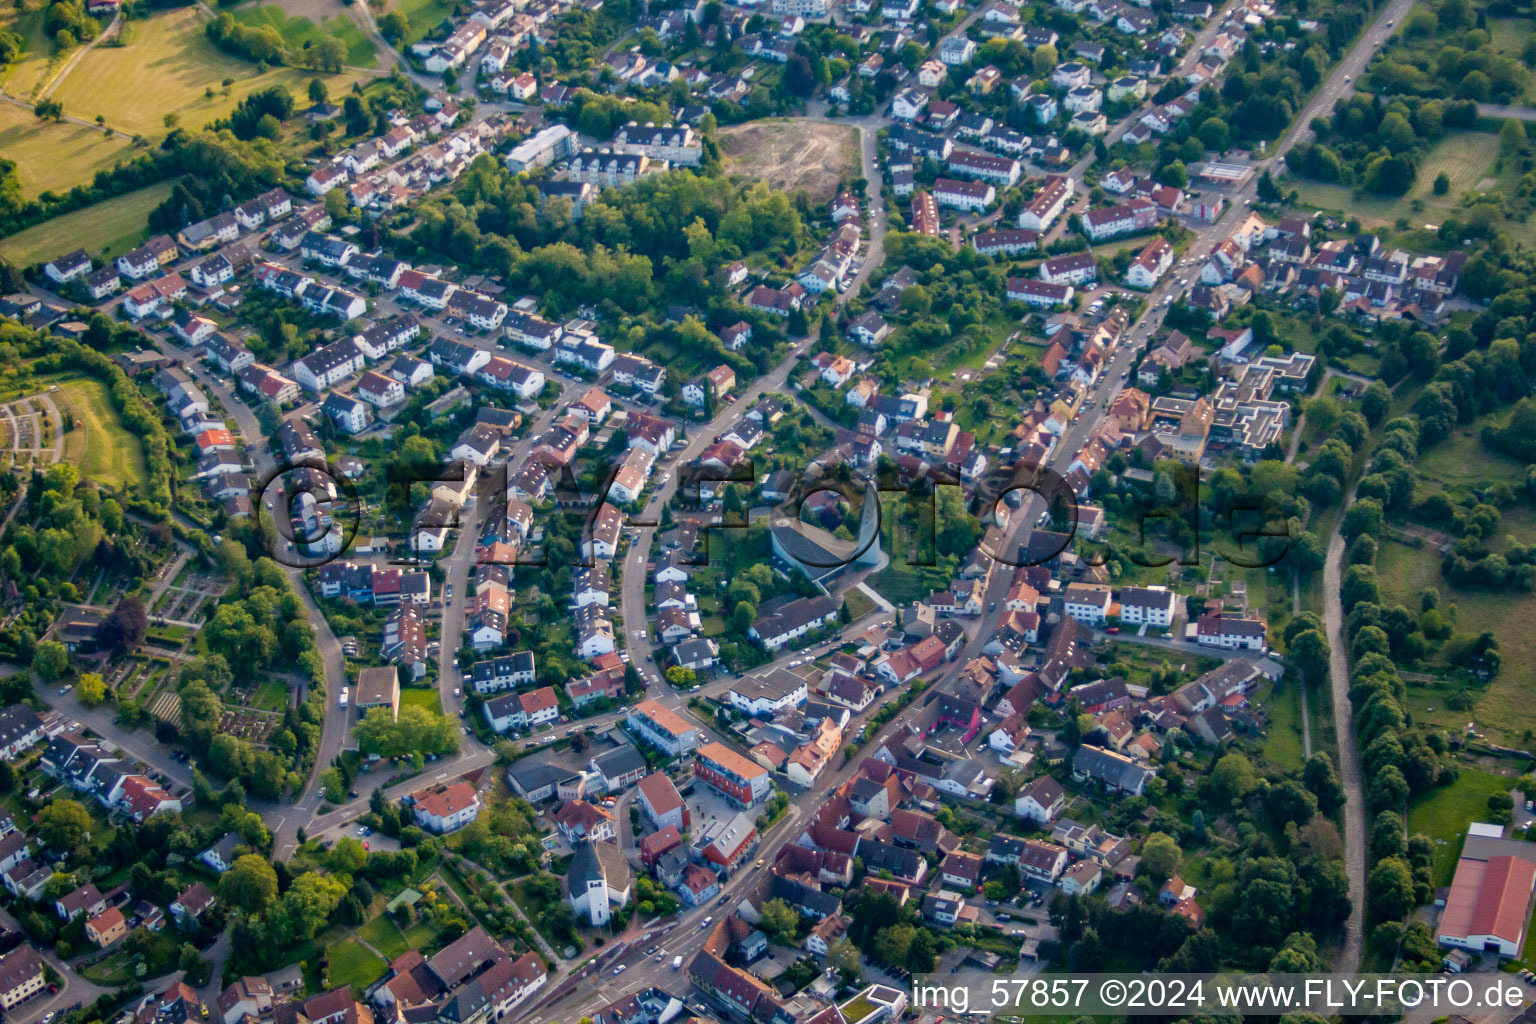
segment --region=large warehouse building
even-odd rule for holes
[[[1525,941],[1527,925],[1531,918],[1533,896],[1536,892],[1536,844],[1504,838],[1501,826],[1475,822],[1471,824],[1441,917],[1437,938],[1440,945],[1478,952],[1496,952],[1502,957],[1517,957]]]

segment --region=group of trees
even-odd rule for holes
[[[760,373],[773,347],[754,345],[752,354],[727,353],[706,325],[722,325],[745,319],[771,338],[780,328],[736,302],[725,287],[720,269],[753,253],[772,259],[792,258],[805,239],[807,200],[790,197],[758,183],[743,188],[712,172],[654,175],[625,190],[609,190],[574,222],[567,199],[541,204],[535,187],[510,173],[491,156],[480,157],[448,193],[419,205],[410,232],[392,239],[401,255],[446,256],[469,268],[504,277],[511,287],[540,296],[543,312],[558,319],[589,303],[614,319],[633,348],[672,363],[680,351],[701,365],[729,364],[738,372]],[[703,316],[672,323],[661,314],[668,303],[682,303],[701,309]]]
[[[1388,954],[1406,937],[1400,919],[1432,894],[1433,843],[1422,835],[1405,840],[1402,813],[1411,795],[1454,781],[1459,771],[1445,756],[1448,740],[1440,731],[1414,723],[1405,703],[1406,689],[1398,668],[1418,661],[1451,637],[1455,607],[1442,608],[1437,590],[1425,591],[1417,609],[1384,603],[1374,562],[1388,513],[1407,509],[1413,503],[1413,464],[1419,451],[1421,421],[1404,416],[1388,422],[1357,491],[1361,497],[1347,510],[1341,529],[1350,545],[1340,596],[1352,664],[1350,693],[1367,803],[1375,815],[1370,836],[1371,871],[1367,882],[1371,911],[1378,923],[1371,938]],[[1487,518],[1481,512],[1468,520],[1482,522]],[[1409,962],[1418,956],[1404,948]]]
[[[178,682],[182,714],[179,737],[196,753],[205,758],[205,768],[231,781],[231,786],[242,798],[246,791],[269,801],[300,788],[317,752],[324,706],[323,687],[315,688],[303,703],[287,702],[282,723],[264,750],[219,729],[225,710],[222,696],[238,677],[247,681],[274,670],[295,671],[311,680],[323,679],[324,672],[308,613],[283,570],[267,556],[250,559],[247,545],[255,539],[250,527],[242,527],[215,550],[215,562],[234,583],[230,593],[222,599],[204,629],[208,655],[183,667]],[[168,740],[177,732],[163,725]]]
[[[79,43],[94,40],[101,30],[101,24],[88,14],[83,0],[51,0],[44,11],[43,28],[45,33],[53,43],[56,51],[61,52],[71,49]]]
[[[1388,95],[1403,94],[1478,102],[1510,103],[1523,96],[1530,76],[1528,65],[1536,62],[1536,46],[1527,41],[1520,61],[1494,45],[1484,14],[1471,0],[1442,0],[1434,5],[1419,5],[1405,19],[1403,32],[1369,71],[1369,82],[1374,91]]]
[[[1349,184],[1380,195],[1404,195],[1416,179],[1418,160],[1451,129],[1472,127],[1478,115],[1474,101],[1447,101],[1403,95],[1386,102],[1380,94],[1356,94],[1337,103],[1331,116],[1314,118],[1312,125],[1318,140],[1299,144],[1286,153],[1286,164],[1292,172],[1321,181]]]
[[[385,756],[447,754],[458,752],[460,730],[456,723],[441,713],[413,704],[404,704],[399,709],[397,718],[386,708],[369,709],[353,731],[360,750]]]
[[[316,69],[332,73],[339,72],[346,58],[346,47],[335,35],[325,34],[296,50],[290,47],[279,31],[271,25],[244,24],[227,12],[221,12],[206,27],[206,34],[214,45],[228,53],[263,64],[285,64]]]
[[[939,955],[947,942],[920,922],[915,900],[902,905],[887,892],[859,887],[851,893],[844,906],[851,918],[847,940],[873,960],[916,973],[929,972],[935,969]]]

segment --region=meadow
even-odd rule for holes
[[[327,75],[304,69],[279,67],[260,72],[256,65],[219,51],[205,35],[206,18],[195,6],[164,11],[133,25],[127,42],[121,46],[102,46],[88,52],[62,81],[53,95],[68,113],[91,120],[101,114],[111,126],[133,134],[156,135],[164,133],[166,112],[175,112],[182,126],[193,130],[228,114],[244,96],[258,89],[282,84],[303,102],[308,80],[319,76],[337,96],[364,76],[353,73]],[[152,81],[155,88],[135,88],[132,83]]]
[[[0,239],[0,254],[19,266],[26,266],[83,247],[93,254],[119,255],[138,244],[145,235],[148,213],[171,193],[172,183],[162,182],[49,220],[28,229]]]
[[[1530,730],[1530,695],[1536,687],[1536,634],[1528,626],[1536,612],[1536,596],[1499,591],[1452,588],[1439,572],[1439,556],[1427,547],[1417,549],[1390,539],[1380,544],[1377,567],[1384,602],[1417,610],[1422,593],[1431,588],[1439,590],[1442,607],[1456,605],[1455,631],[1459,635],[1476,636],[1487,630],[1499,639],[1502,661],[1502,672],[1485,686],[1470,686],[1468,694],[1473,700],[1471,710],[1449,707],[1450,697],[1460,689],[1458,684],[1409,682],[1407,699],[1408,709],[1417,721],[1435,724],[1459,736],[1469,722],[1495,742],[1525,747]],[[1438,660],[1429,666],[1431,676],[1445,666]]]
[[[106,170],[132,155],[133,147],[128,139],[76,124],[40,120],[29,111],[5,103],[0,106],[0,153],[17,163],[24,197],[33,198],[45,191],[64,192],[77,185],[90,183],[98,171]]]
[[[141,483],[147,472],[142,449],[137,439],[126,430],[110,402],[106,387],[99,381],[87,378],[64,380],[59,386],[65,400],[59,404],[73,414],[73,427],[64,436],[64,457],[80,466],[82,476],[121,489]]]
[[[23,100],[32,100],[67,55],[54,53],[51,41],[43,33],[44,12],[41,6],[34,10],[2,20],[0,24],[15,31],[22,38],[24,51],[20,59],[0,70],[0,85],[11,95]]]
[[[327,37],[334,37],[342,43],[347,54],[344,64],[355,67],[374,67],[377,63],[377,52],[372,41],[348,15],[342,14],[327,18],[318,24],[309,17],[293,15],[274,5],[262,4],[254,6],[236,8],[231,13],[236,21],[246,25],[271,27],[279,33],[292,51],[299,51]]]
[[[1513,779],[1474,769],[1463,767],[1457,780],[1448,786],[1436,787],[1420,795],[1410,803],[1408,817],[1408,833],[1428,835],[1435,841],[1434,880],[1436,886],[1448,885],[1451,880],[1467,826],[1486,815],[1488,796],[1510,789]]]
[[[1499,141],[1496,134],[1484,132],[1458,132],[1447,135],[1421,158],[1416,181],[1405,196],[1394,198],[1357,194],[1351,186],[1328,184],[1287,175],[1281,188],[1298,190],[1297,207],[1308,212],[1319,210],[1360,218],[1367,225],[1389,225],[1404,217],[1412,224],[1437,223],[1451,215],[1464,194],[1475,189],[1492,175],[1499,152]],[[1450,180],[1445,195],[1434,195],[1433,182],[1442,172]]]

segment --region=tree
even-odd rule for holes
[[[763,904],[759,925],[771,940],[782,945],[792,945],[799,922],[799,913],[782,899],[772,899]]]
[[[1288,655],[1306,680],[1316,683],[1324,680],[1328,675],[1330,658],[1330,648],[1326,637],[1318,629],[1307,629],[1294,637],[1288,647]]]
[[[132,649],[142,643],[148,629],[148,610],[137,597],[129,596],[123,598],[101,626],[100,643],[120,653]]]
[[[1229,130],[1227,124],[1219,118],[1213,116],[1205,120],[1200,126],[1197,133],[1206,149],[1213,151],[1221,151],[1229,148]]]
[[[295,939],[306,941],[312,938],[329,923],[331,916],[346,894],[346,887],[335,877],[308,871],[296,879],[282,898],[276,913],[284,937],[291,941]]]
[[[1320,811],[1325,815],[1332,816],[1343,804],[1345,795],[1336,769],[1328,755],[1323,752],[1316,752],[1308,759],[1303,769],[1303,782],[1317,799]]]
[[[89,836],[93,823],[91,816],[84,806],[73,799],[59,798],[48,804],[38,815],[38,834],[45,844],[57,850],[72,850]]]
[[[1257,779],[1250,761],[1242,754],[1234,751],[1225,755],[1217,761],[1212,773],[1212,784],[1219,796],[1226,802],[1245,797],[1257,784]]]
[[[361,750],[387,757],[416,753],[427,754],[444,754],[457,752],[459,744],[459,730],[448,718],[418,705],[405,705],[399,709],[398,720],[393,720],[386,709],[370,709],[355,728],[353,734]]]
[[[263,856],[252,853],[238,857],[222,877],[219,884],[219,896],[226,903],[253,915],[263,913],[277,897],[278,883],[276,872]]]
[[[69,654],[63,644],[56,641],[46,640],[37,643],[32,660],[32,669],[45,680],[52,681],[61,678],[69,666]]]
[[[1142,862],[1155,882],[1161,883],[1171,876],[1177,871],[1182,856],[1182,852],[1176,841],[1166,833],[1160,831],[1151,833],[1144,844],[1141,852]]]
[[[1379,423],[1389,409],[1391,400],[1391,393],[1389,388],[1382,382],[1378,380],[1371,383],[1362,394],[1360,401],[1360,409],[1369,423],[1375,425]]]
[[[1284,944],[1271,959],[1268,970],[1274,973],[1312,973],[1326,971],[1328,967],[1318,951],[1315,938],[1309,934],[1297,932],[1289,935]],[[1301,1024],[1291,1017],[1288,1024]]]
[[[1370,874],[1368,886],[1370,905],[1378,918],[1393,920],[1402,918],[1416,905],[1412,870],[1405,860],[1397,857],[1388,857],[1379,862]]]
[[[322,104],[327,102],[329,98],[329,91],[325,82],[317,77],[309,79],[307,90],[310,101],[315,104]]]
[[[1527,140],[1526,132],[1521,121],[1514,118],[1506,118],[1500,130],[1500,140],[1501,150],[1506,154],[1516,153],[1523,149]]]
[[[1375,777],[1368,785],[1368,798],[1371,805],[1378,808],[1394,808],[1403,806],[1409,794],[1408,785],[1400,769],[1395,765],[1387,764],[1378,771]]]
[[[77,685],[77,693],[80,701],[88,707],[93,707],[98,705],[106,699],[106,684],[102,674],[94,672],[88,672],[82,674]]]
[[[1032,68],[1036,77],[1042,77],[1050,73],[1057,65],[1059,58],[1058,49],[1052,44],[1047,43],[1035,49],[1032,58]]]
[[[848,938],[843,938],[829,948],[826,958],[827,965],[839,970],[847,981],[855,981],[862,975],[863,954]]]

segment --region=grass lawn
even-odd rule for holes
[[[250,700],[252,707],[264,710],[279,712],[283,711],[287,704],[288,696],[288,689],[283,683],[269,680],[258,687]]]
[[[876,608],[875,603],[856,587],[849,589],[843,597],[851,620],[856,621]]]
[[[418,920],[404,931],[404,938],[411,949],[422,949],[432,942],[437,935],[430,924]]]
[[[74,417],[74,427],[64,437],[65,456],[80,465],[82,475],[122,490],[142,482],[147,472],[140,442],[123,426],[110,403],[105,385],[93,379],[79,378],[61,383],[61,390]]]
[[[1392,223],[1402,216],[1415,223],[1426,221],[1437,223],[1453,211],[1464,193],[1475,189],[1490,173],[1499,154],[1499,140],[1495,134],[1483,132],[1457,132],[1449,134],[1422,157],[1415,183],[1404,197],[1392,198],[1356,193],[1350,186],[1325,184],[1296,177],[1286,178],[1287,187],[1299,190],[1299,206],[1333,211],[1383,223]],[[1440,173],[1446,174],[1450,184],[1445,195],[1434,195],[1433,184]],[[1414,200],[1422,202],[1422,210],[1413,209]]]
[[[1470,720],[1494,742],[1523,746],[1531,724],[1529,696],[1536,684],[1536,634],[1529,625],[1536,612],[1536,597],[1495,591],[1453,589],[1440,575],[1438,555],[1426,548],[1415,549],[1391,540],[1382,542],[1378,558],[1378,573],[1385,603],[1402,604],[1417,610],[1421,593],[1432,586],[1440,589],[1443,607],[1451,602],[1457,606],[1456,633],[1475,636],[1489,630],[1499,639],[1502,657],[1502,672],[1486,686],[1472,690],[1476,700],[1471,711],[1446,708],[1447,687],[1410,685],[1407,701],[1414,718],[1459,733]]]
[[[320,26],[308,17],[291,16],[278,6],[266,4],[240,8],[231,12],[236,21],[246,25],[271,27],[277,31],[291,50],[299,51],[328,36],[337,38],[346,48],[345,63],[350,66],[371,67],[377,64],[377,54],[372,42],[349,16],[341,15],[325,19]]]
[[[1488,796],[1510,789],[1513,779],[1463,766],[1457,781],[1448,786],[1437,787],[1421,795],[1410,804],[1408,819],[1409,832],[1426,834],[1435,841],[1434,883],[1438,886],[1448,885],[1451,880],[1467,826],[1485,816]]]
[[[402,47],[420,40],[433,31],[443,20],[453,13],[453,5],[445,0],[396,0],[388,6],[390,10],[399,10],[405,14],[409,22],[409,26],[405,39],[401,40]]]
[[[355,995],[360,996],[366,988],[383,975],[388,966],[387,962],[374,954],[356,940],[348,938],[327,948],[328,965],[327,984],[329,988],[338,988],[344,985],[351,986]]]
[[[52,219],[0,240],[0,253],[19,266],[29,266],[83,246],[93,254],[119,255],[138,244],[145,234],[148,213],[171,193],[172,183],[162,182]]]
[[[257,74],[255,65],[219,51],[205,36],[206,18],[194,6],[165,11],[135,24],[130,40],[122,47],[98,47],[83,57],[54,93],[67,112],[89,119],[103,114],[110,125],[133,133],[156,136],[165,132],[163,117],[169,111],[178,112],[182,126],[193,130],[228,114],[243,97],[257,89],[281,84],[296,96],[304,96],[307,83],[317,72],[284,67]],[[342,95],[361,75],[345,74],[322,77],[333,95]],[[154,81],[154,89],[121,88],[120,82]],[[233,80],[226,96],[223,91],[224,79]]]
[[[90,183],[98,171],[109,169],[129,156],[133,148],[131,143],[119,136],[107,136],[104,132],[73,124],[39,120],[29,111],[7,104],[0,107],[0,151],[17,163],[24,198],[32,198],[45,191],[64,192],[76,185]]]
[[[1456,430],[1451,437],[1421,453],[1415,461],[1415,468],[1424,476],[1451,487],[1463,484],[1505,482],[1523,485],[1526,467],[1520,461],[1492,450],[1482,444],[1479,436],[1482,420],[1468,427]]]
[[[1263,747],[1265,758],[1284,769],[1299,768],[1304,760],[1304,756],[1298,674],[1289,673],[1276,692],[1261,698],[1259,702],[1270,712],[1270,728]]]
[[[406,931],[406,944],[414,949],[425,949],[438,935],[433,927],[423,921],[415,921]]]
[[[381,915],[366,923],[359,931],[357,936],[392,961],[407,952],[411,948],[405,936],[394,922],[385,916]]]
[[[435,714],[441,715],[441,705],[438,691],[434,688],[405,688],[401,690],[400,702],[402,706],[415,706],[423,708]]]

